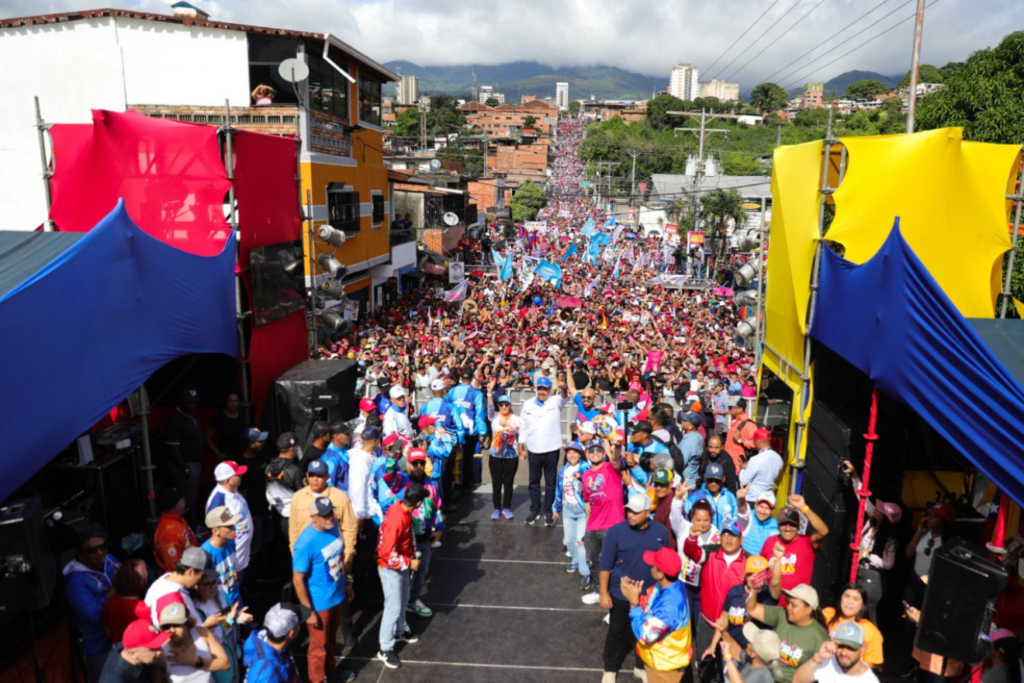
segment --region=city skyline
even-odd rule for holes
[[[641,13],[609,0],[561,0],[540,5],[511,0],[496,7],[482,7],[459,0],[440,0],[429,5],[408,0],[361,0],[353,4],[332,0],[307,0],[284,5],[264,0],[196,0],[215,20],[334,34],[381,61],[407,60],[423,66],[488,65],[527,60],[556,67],[610,65],[667,81],[671,66],[686,61],[700,69],[702,81],[714,78],[740,83],[744,92],[763,80],[823,81],[854,68],[891,75],[909,70],[913,21],[905,21],[914,11],[913,0],[887,0],[866,5],[852,0],[736,0],[740,9],[723,18],[720,6],[710,3],[652,0]],[[967,0],[935,0],[927,10],[921,62],[938,65],[963,60],[973,51],[997,44],[1015,26],[1024,25],[1024,5],[1006,0],[989,0],[982,14]],[[171,0],[9,0],[0,7],[0,18],[109,7],[170,14]],[[481,23],[501,25],[505,39],[493,42],[486,33],[468,29]],[[852,50],[874,36],[880,36],[860,49]]]

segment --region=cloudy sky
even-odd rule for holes
[[[769,77],[784,86],[828,78],[854,68],[892,74],[905,72],[909,67],[913,26],[914,0],[581,0],[504,0],[497,2],[466,0],[196,0],[214,18],[241,23],[333,33],[381,62],[402,58],[422,65],[491,64],[530,59],[556,66],[613,65],[652,76],[666,75],[676,61],[693,62],[701,69],[701,81],[714,76],[740,81],[746,89]],[[1020,0],[929,0],[923,43],[923,62],[939,65],[964,59],[974,50],[997,43],[1007,32],[1024,27],[1024,3]],[[167,13],[172,0],[0,0],[0,18],[100,7],[115,7]],[[876,36],[866,46],[843,55]]]

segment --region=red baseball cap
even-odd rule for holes
[[[952,504],[948,502],[944,502],[928,509],[928,513],[950,524],[955,523],[957,516],[956,510]]]
[[[400,439],[400,435],[396,432],[389,435],[383,439],[382,444],[385,447],[389,447],[395,443]]]
[[[360,399],[359,407],[360,411],[369,412],[375,411],[376,407],[374,403],[371,399],[367,398]]]
[[[656,567],[668,576],[678,576],[682,568],[682,562],[677,552],[666,547],[662,547],[657,552],[649,551],[645,551],[643,555],[643,561],[650,566]]]
[[[432,416],[428,415],[424,415],[419,418],[418,423],[418,428],[421,430],[427,427],[436,423],[438,419]]]
[[[138,619],[130,624],[124,631],[122,641],[124,649],[129,649],[141,647],[153,650],[158,650],[169,640],[172,635],[168,632],[161,633],[148,619]]]
[[[771,435],[770,431],[763,427],[756,430],[753,436],[754,440],[764,440],[766,441],[770,439]]]
[[[407,457],[407,462],[421,461],[425,461],[428,459],[425,451],[417,448],[410,451]]]

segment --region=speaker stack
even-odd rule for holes
[[[50,549],[39,499],[31,498],[20,501],[12,502],[0,507],[0,612],[39,609],[48,605],[57,580],[57,572],[53,554]]]

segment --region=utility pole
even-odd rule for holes
[[[913,47],[908,100],[908,112],[906,122],[906,134],[914,133],[918,77],[920,62],[920,53],[922,41],[925,0],[917,0],[917,7]]]
[[[426,113],[425,109],[421,107],[420,110],[420,136],[421,154],[426,154],[427,147],[426,140]]]

